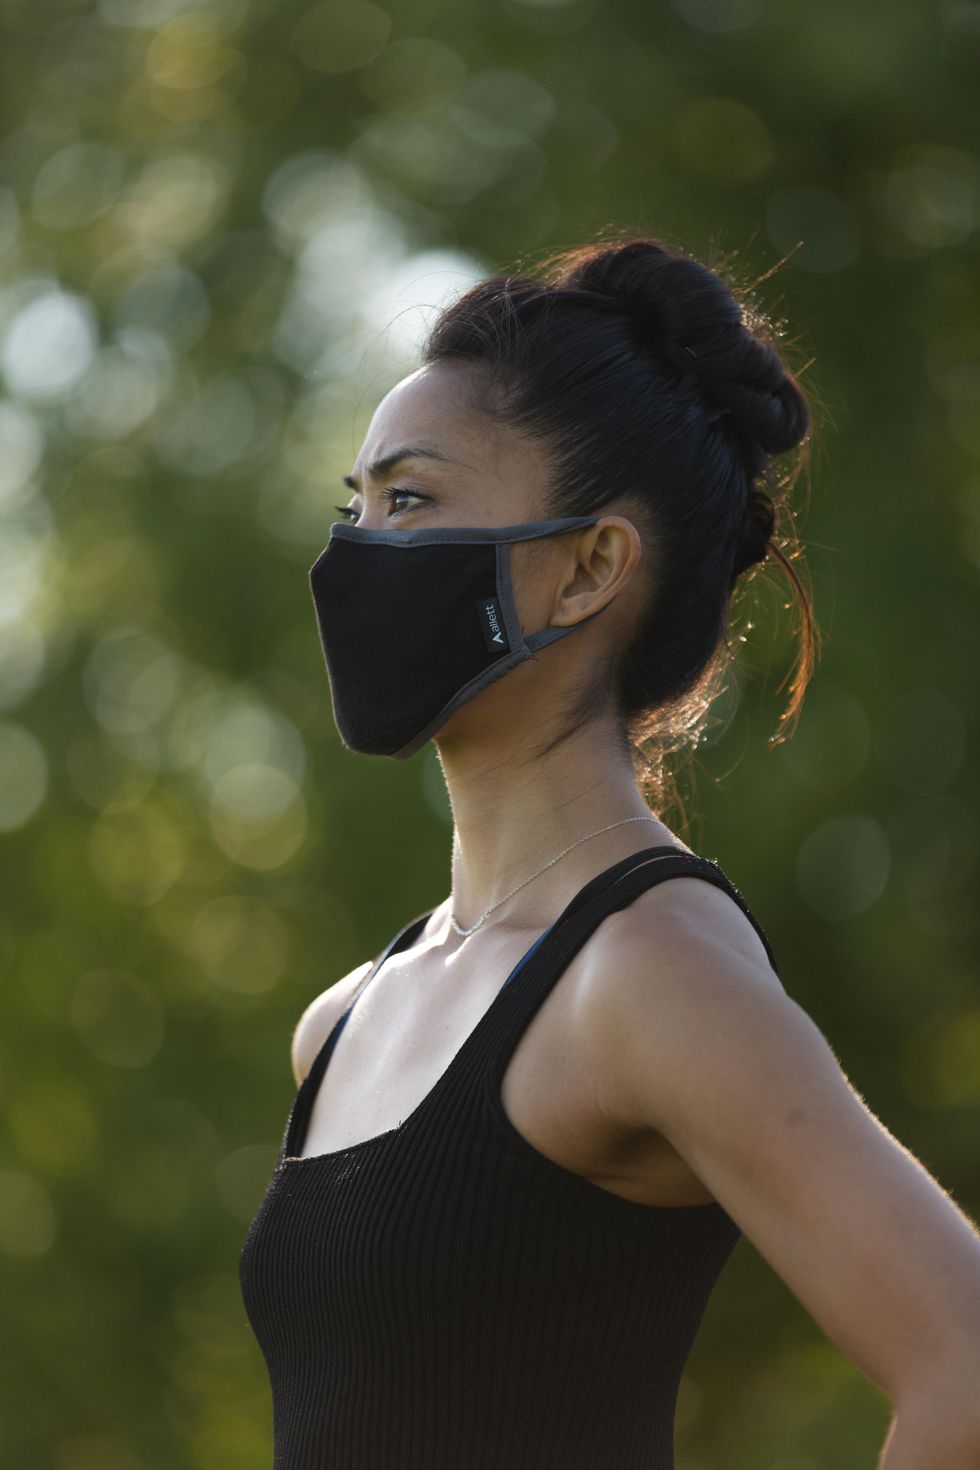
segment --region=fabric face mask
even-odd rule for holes
[[[448,527],[402,531],[370,530],[342,521],[332,524],[329,542],[310,570],[309,577],[338,732],[348,749],[403,760],[418,752],[460,706],[543,647],[583,626],[605,608],[568,627],[551,628],[524,636],[517,612],[511,576],[511,547],[513,542],[560,534],[595,524],[599,516],[579,516],[500,527]]]

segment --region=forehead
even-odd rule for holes
[[[479,489],[511,483],[540,485],[548,470],[544,450],[527,436],[487,415],[480,406],[485,379],[477,366],[465,363],[442,362],[423,366],[403,378],[384,397],[376,408],[352,472],[363,483],[369,467],[403,445],[422,444],[442,454],[451,464],[419,459],[411,468],[450,476],[462,489],[471,483]]]
[[[386,394],[375,410],[361,452],[361,458],[368,460],[388,451],[397,443],[415,440],[430,442],[436,447],[447,448],[450,440],[470,440],[490,435],[493,424],[477,410],[473,398],[473,372],[463,365],[438,364],[423,367],[406,376]]]

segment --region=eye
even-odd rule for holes
[[[382,493],[383,498],[390,503],[405,497],[424,502],[429,498],[419,493],[404,488],[392,486],[386,487]],[[392,511],[392,516],[402,513],[396,509]]]
[[[428,501],[428,496],[401,487],[389,486],[382,491],[382,497],[390,503],[405,497],[424,502]],[[354,507],[348,506],[335,506],[334,508],[340,516],[350,521],[356,521],[358,513]],[[388,519],[403,513],[400,509],[393,509]]]

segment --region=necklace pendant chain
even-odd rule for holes
[[[458,924],[451,910],[450,915],[450,922],[454,931],[461,936],[468,937],[477,931],[492,913],[528,883],[552,866],[576,847],[593,837],[623,825],[639,821],[658,822],[655,817],[632,817],[614,822],[582,837],[551,859],[528,878],[524,880],[501,899],[487,908],[474,925],[464,928]]]

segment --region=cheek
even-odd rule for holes
[[[546,626],[551,611],[554,580],[550,572],[550,559],[545,548],[533,541],[514,544],[511,551],[511,565],[516,607],[526,633],[539,631]]]

